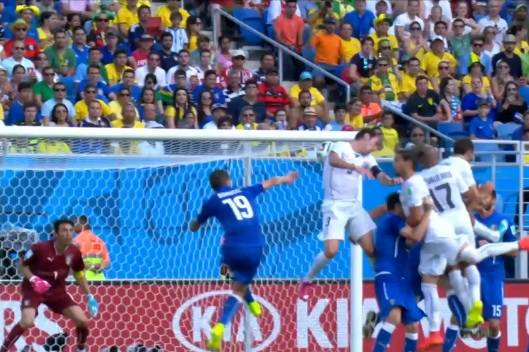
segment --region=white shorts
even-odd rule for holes
[[[462,248],[467,242],[466,236],[458,236],[454,237],[440,238],[430,242],[423,243],[420,252],[420,256],[419,273],[423,275],[441,276],[445,272],[447,265],[453,266],[458,263],[458,255]]]
[[[472,222],[470,216],[466,210],[464,211],[458,210],[460,211],[448,211],[441,214],[441,218],[446,221],[453,225],[456,236],[460,237],[465,237],[469,245],[475,248],[475,236],[473,227]]]
[[[322,205],[323,221],[322,232],[318,235],[319,239],[323,241],[330,240],[344,240],[345,231],[347,231],[352,241],[357,242],[364,235],[376,229],[376,225],[366,211],[362,208],[361,204],[353,202],[335,201],[324,200]]]

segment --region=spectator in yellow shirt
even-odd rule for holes
[[[123,87],[119,89],[117,100],[112,101],[108,104],[112,112],[116,117],[115,122],[123,119],[123,111],[124,107],[132,103],[130,88]],[[140,115],[139,114],[136,108],[135,108],[136,115]]]
[[[110,120],[115,120],[116,116],[112,112],[109,106],[103,101],[96,98],[97,90],[95,86],[88,84],[84,90],[84,96],[81,100],[76,103],[74,107],[75,111],[75,119],[78,123],[88,117],[88,106],[91,101],[96,100],[98,101],[101,107],[102,112],[102,116]]]
[[[431,51],[427,52],[423,57],[422,62],[422,69],[430,78],[439,76],[438,66],[441,61],[447,61],[450,66],[450,72],[454,73],[457,66],[457,62],[453,55],[445,51],[444,42],[441,38],[438,37],[433,40],[431,44]]]
[[[406,63],[405,67],[405,71],[401,74],[401,78],[398,95],[400,101],[405,101],[416,89],[416,79],[420,73],[420,60],[415,57],[411,57]]]
[[[173,11],[177,11],[181,14],[182,18],[179,25],[180,28],[186,28],[187,23],[187,19],[190,15],[187,10],[182,7],[182,0],[166,0],[167,4],[159,7],[156,13],[156,16],[161,18],[163,27],[168,28],[172,26],[171,19],[171,14]]]
[[[128,57],[126,50],[119,49],[115,51],[113,57],[114,59],[112,63],[105,65],[106,73],[107,71],[108,85],[112,86],[121,82],[122,82],[122,78],[124,71],[128,69],[133,69],[126,65]]]
[[[324,113],[322,117],[326,122],[328,118],[328,105],[325,98],[317,88],[313,86],[313,78],[310,72],[305,71],[300,74],[299,83],[292,86],[289,92],[289,96],[292,107],[297,108],[300,104],[299,99],[299,95],[301,91],[309,91],[311,95],[311,102],[309,106],[316,107]]]
[[[394,123],[394,118],[391,112],[386,111],[383,115],[382,124],[380,128],[383,138],[383,148],[373,153],[375,157],[392,157],[395,155],[395,151],[399,143],[399,135],[397,130],[393,127]]]
[[[399,91],[399,86],[398,81],[396,75],[388,71],[389,64],[386,59],[378,59],[376,66],[375,74],[369,78],[368,82],[373,92],[378,94],[381,100],[392,102],[397,102],[398,95]]]
[[[364,122],[362,112],[362,101],[358,98],[354,98],[349,102],[348,107],[348,111],[347,115],[345,119],[345,124],[351,126],[355,130],[361,130],[364,126]]]
[[[139,23],[139,17],[138,19],[137,9],[139,5],[137,0],[120,0],[120,8],[117,13],[116,22],[118,26],[119,31],[122,37],[127,38],[129,29],[134,25]]]
[[[117,119],[112,122],[112,127],[117,128],[144,128],[144,124],[137,119],[138,113],[134,105],[130,102],[123,105],[122,112],[122,119]]]
[[[341,48],[340,54],[342,62],[346,64],[349,64],[353,56],[360,52],[361,48],[361,44],[359,40],[353,36],[353,30],[352,25],[348,23],[342,22],[340,26]]]
[[[381,14],[374,20],[375,28],[375,32],[369,36],[374,40],[374,51],[378,53],[380,42],[384,39],[388,40],[391,46],[392,54],[393,57],[398,60],[398,56],[399,44],[396,35],[390,35],[388,31],[392,23],[391,18],[385,14]]]

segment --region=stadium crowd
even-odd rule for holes
[[[529,141],[529,28],[528,3],[523,0],[409,0],[405,1],[373,0],[210,0],[170,0],[153,8],[150,0],[5,0],[0,5],[2,29],[0,33],[0,118],[5,125],[124,128],[155,128],[357,130],[365,126],[379,126],[384,138],[384,147],[377,156],[392,156],[397,144],[424,142],[425,131],[386,110],[385,106],[391,106],[442,132],[469,136],[479,139],[508,138]],[[233,36],[233,28],[225,23],[220,38],[212,38],[204,28],[211,25],[210,10],[216,6],[229,10],[235,17],[244,15],[259,19],[268,35],[351,85],[352,96],[348,105],[342,88],[325,79],[321,73],[285,54],[283,78],[287,81],[298,81],[287,89],[279,78],[277,54],[271,49],[260,56],[260,68],[254,71],[247,68],[248,52],[237,48],[245,44]],[[41,152],[69,152],[69,145],[34,145]]]

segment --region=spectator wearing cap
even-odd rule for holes
[[[406,109],[410,115],[419,121],[434,125],[439,121],[440,107],[440,97],[437,92],[428,88],[428,77],[420,75],[416,79],[416,90],[409,98],[406,104]]]
[[[309,91],[311,96],[310,106],[317,107],[321,112],[321,116],[324,122],[328,122],[329,120],[328,115],[329,107],[327,102],[325,98],[317,88],[313,86],[313,78],[311,73],[307,71],[303,71],[299,77],[299,82],[291,87],[289,93],[290,103],[292,107],[298,107],[300,104],[298,98],[301,91]]]
[[[41,13],[39,23],[40,21],[40,27],[37,28],[38,38],[41,48],[45,49],[53,43],[53,32],[59,28],[61,28],[61,22],[58,16],[55,12],[45,11]]]
[[[120,35],[125,38],[128,36],[129,30],[131,27],[139,23],[138,12],[137,13],[138,4],[138,0],[125,0],[126,2],[125,6],[121,6],[117,13],[116,21]]]
[[[32,84],[28,82],[21,82],[18,86],[17,90],[17,94],[14,101],[12,103],[6,117],[4,121],[5,125],[16,125],[22,123],[24,118],[24,111],[23,107],[27,104],[34,104],[34,97],[32,89]],[[40,113],[36,119],[40,123]]]
[[[131,64],[134,68],[138,68],[146,65],[148,57],[154,44],[154,38],[149,34],[146,33],[141,35],[137,47],[137,49],[133,51],[129,60]]]
[[[398,56],[399,44],[396,35],[389,35],[388,31],[392,23],[392,19],[388,15],[382,14],[377,17],[374,21],[375,27],[375,32],[369,35],[373,39],[375,52],[379,52],[379,46],[384,39],[389,41],[391,51],[393,52],[393,56],[398,60]]]
[[[124,51],[126,56],[128,57],[128,45],[120,43],[119,35],[116,29],[110,28],[106,34],[106,44],[102,49],[101,47],[101,52],[102,56],[101,61],[102,64],[107,65],[114,61],[114,54],[118,51]]]
[[[347,109],[345,105],[337,104],[334,109],[334,119],[329,122],[329,123],[325,125],[324,130],[331,131],[342,131],[346,123],[345,123],[347,115]]]
[[[494,69],[493,76],[496,72],[495,68],[497,64],[500,60],[510,66],[510,73],[513,78],[517,79],[522,76],[522,63],[520,57],[513,52],[516,47],[516,38],[513,34],[508,34],[504,36],[503,45],[503,51],[500,52],[492,57],[492,65]]]
[[[275,55],[271,52],[267,52],[263,54],[262,53],[260,60],[260,65],[258,69],[254,72],[254,76],[259,83],[264,82],[266,78],[266,74],[271,70],[276,68]]]
[[[76,56],[76,60],[77,64],[88,64],[89,48],[91,47],[87,45],[87,37],[84,28],[80,26],[73,29],[73,41],[71,47],[74,52]]]
[[[82,96],[82,99],[77,102],[74,107],[75,109],[75,120],[79,122],[87,118],[89,114],[89,107],[91,102],[96,101],[98,102],[101,110],[101,115],[110,121],[116,118],[109,106],[102,100],[97,99],[97,88],[95,85],[87,84],[84,88]]]
[[[199,97],[203,91],[208,90],[213,94],[213,104],[226,104],[224,93],[222,88],[218,86],[217,80],[218,80],[217,74],[215,70],[207,70],[204,75],[204,83],[198,86],[193,90],[192,95],[192,100],[196,105],[199,101]],[[239,72],[235,71],[240,77]]]
[[[202,22],[200,18],[196,16],[190,16],[187,20],[187,30],[189,42],[188,47],[188,51],[192,52],[198,48],[198,39],[200,35],[200,31],[202,30]]]
[[[400,108],[400,103],[398,102],[399,86],[398,80],[395,74],[389,71],[389,67],[390,63],[385,59],[382,58],[377,61],[375,72],[368,80],[368,83],[374,93],[378,94],[381,100],[398,105]]]
[[[113,62],[108,64],[104,66],[107,73],[108,81],[109,86],[113,86],[121,82],[123,77],[123,73],[127,70],[131,70],[132,68],[126,65],[127,61],[127,54],[123,49],[119,49],[114,52],[114,57]]]
[[[35,98],[35,101],[39,108],[41,107],[44,102],[48,100],[53,98],[54,92],[53,90],[55,73],[52,67],[45,67],[42,73],[44,79],[38,82],[33,85],[33,90]]]
[[[219,121],[227,116],[227,106],[224,104],[214,104],[212,109],[212,113],[213,119],[207,123],[201,128],[205,129],[218,129],[218,121]]]
[[[289,104],[289,100],[287,91],[284,87],[280,85],[278,71],[274,69],[269,71],[266,77],[266,80],[258,86],[259,101],[263,102],[266,107],[266,114],[267,118],[273,118],[275,112],[279,109],[287,109]]]
[[[168,32],[163,32],[160,37],[160,42],[159,49],[156,51],[159,53],[161,60],[161,68],[167,72],[171,68],[178,65],[178,53],[172,51],[173,41],[173,35]]]
[[[428,77],[435,77],[439,76],[438,66],[440,62],[445,61],[449,63],[450,69],[451,72],[455,70],[457,66],[457,62],[453,55],[446,51],[444,45],[442,38],[435,38],[431,43],[431,51],[427,52],[424,56],[423,55],[421,69],[426,73]]]
[[[164,31],[172,35],[172,41],[170,50],[175,53],[177,53],[181,50],[187,48],[189,41],[185,27],[180,27],[180,23],[182,22],[182,14],[178,11],[173,11],[170,16],[171,23]]]
[[[228,114],[232,116],[234,125],[238,125],[240,113],[243,108],[247,106],[251,106],[256,114],[256,121],[263,122],[266,118],[266,107],[264,103],[259,100],[259,95],[258,84],[255,79],[245,81],[245,94],[233,99],[228,105]]]
[[[77,64],[75,56],[75,52],[68,46],[68,40],[67,35],[65,31],[61,29],[54,33],[54,44],[46,49],[45,53],[48,58],[50,65],[59,75],[64,76],[71,76],[74,74]]]
[[[240,124],[237,124],[236,129],[245,130],[257,130],[258,128],[258,124],[256,121],[256,114],[252,107],[250,106],[245,106],[245,107],[241,109],[239,117]]]
[[[25,46],[24,57],[29,59],[33,59],[37,57],[40,50],[38,42],[33,38],[27,35],[27,32],[29,28],[28,24],[22,19],[18,19],[11,25],[11,29],[13,33],[13,38],[7,40],[4,44],[4,54],[7,58],[13,54],[13,48],[15,40],[22,40]]]
[[[304,22],[302,18],[296,14],[297,4],[297,0],[287,0],[285,3],[285,11],[279,16],[278,16],[274,23],[275,36],[277,41],[294,51],[300,54],[303,44]],[[284,64],[284,77],[291,79],[296,72],[297,61],[289,56],[284,56],[285,61]]]
[[[180,14],[181,18],[179,25],[180,28],[186,28],[187,20],[190,16],[189,12],[182,7],[182,0],[167,0],[165,4],[159,7],[156,13],[156,16],[161,18],[163,27],[167,28],[172,26],[172,22],[171,17],[173,12],[177,12]]]
[[[240,81],[240,74],[235,69],[231,69],[228,74],[228,86],[223,90],[223,94],[225,99],[225,103],[228,104],[234,99],[245,94],[244,85]]]
[[[498,0],[490,0],[488,3],[488,15],[487,15],[479,20],[478,23],[482,28],[491,27],[495,28],[496,32],[494,41],[498,44],[501,44],[508,29],[508,24],[504,19],[500,17],[500,13],[502,4],[502,1]]]
[[[471,91],[465,94],[462,98],[461,107],[463,112],[463,116],[464,122],[468,124],[478,113],[478,101],[484,99],[488,100],[491,104],[492,108],[496,108],[496,101],[492,95],[488,94],[483,88],[483,77],[475,76],[471,78]]]
[[[490,113],[491,111],[490,104],[486,99],[482,99],[478,101],[478,115],[471,120],[469,129],[470,137],[473,139],[495,139],[496,133],[494,127],[494,122],[493,118]]]
[[[38,20],[37,20],[41,13],[38,7],[34,5],[22,4],[24,5],[17,5],[16,10],[17,16],[22,19],[27,23],[29,27],[27,33],[28,36],[37,39],[39,38],[38,34],[37,29]],[[6,37],[9,38],[13,35],[8,31],[6,33]]]
[[[414,22],[418,22],[422,30],[426,29],[425,28],[425,24],[422,18],[420,18],[420,2],[417,0],[408,0],[407,5],[406,12],[399,15],[395,18],[394,24],[395,30],[395,34],[399,40],[403,42],[409,38],[410,34],[409,30],[410,24]]]
[[[227,85],[227,81],[228,73],[230,69],[234,69],[238,71],[240,75],[240,81],[245,82],[250,79],[254,77],[253,72],[249,69],[245,67],[245,63],[247,58],[247,54],[242,50],[234,50],[232,53],[232,65],[229,69],[225,69],[220,76],[220,80],[221,86],[225,88]]]
[[[50,120],[52,111],[56,104],[62,104],[66,106],[68,113],[69,120],[73,125],[74,119],[75,109],[73,103],[66,98],[66,88],[63,82],[57,82],[53,84],[53,97],[50,99],[45,101],[41,108],[41,112],[43,120]]]
[[[190,64],[190,52],[186,49],[182,49],[178,54],[178,59],[179,65],[173,67],[167,72],[166,81],[167,83],[172,84],[176,83],[175,80],[175,75],[176,71],[181,70],[185,72],[186,79],[188,87],[191,87],[191,81],[193,76],[198,78],[198,71],[195,67]]]
[[[353,32],[352,27],[349,23],[342,22],[340,25],[341,49],[340,55],[341,61],[345,63],[349,63],[354,55],[360,52],[361,48],[361,44],[359,40],[352,36]]]
[[[151,11],[150,7],[142,5],[138,7],[137,12],[138,19],[138,23],[133,25],[129,28],[128,37],[128,41],[132,51],[133,50],[136,49],[139,45],[142,35],[147,34],[148,26],[148,20],[151,15]]]
[[[13,68],[17,65],[21,65],[25,68],[27,76],[33,79],[35,78],[35,67],[32,61],[24,57],[24,50],[25,52],[24,42],[20,40],[16,40],[13,45],[13,52],[11,56],[6,58],[2,60],[1,65],[6,69],[9,74],[9,77],[11,77],[13,72]]]
[[[315,108],[308,106],[310,107],[306,107],[303,111],[302,123],[299,127],[298,125],[298,130],[305,131],[321,131],[321,127],[319,126],[318,125],[318,116],[317,112]]]
[[[313,36],[312,42],[316,52],[315,57],[315,63],[322,67],[324,69],[336,75],[340,75],[343,68],[340,64],[341,62],[340,56],[341,50],[341,38],[335,33],[336,29],[336,19],[329,17],[324,20],[325,30],[317,33]]]
[[[353,29],[353,36],[359,39],[362,39],[368,36],[369,32],[372,27],[375,16],[371,11],[367,10],[366,5],[366,0],[355,0],[354,10],[348,13],[343,17],[342,21],[351,25]]]

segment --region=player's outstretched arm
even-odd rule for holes
[[[292,171],[287,174],[283,176],[276,176],[262,182],[262,186],[265,190],[273,187],[276,186],[284,184],[292,184],[296,181],[299,176],[298,172]]]
[[[400,233],[403,238],[409,239],[415,242],[420,242],[424,237],[427,231],[429,224],[430,214],[432,210],[431,206],[426,205],[425,208],[424,213],[418,225],[414,227],[408,225],[403,228]]]
[[[49,290],[51,286],[47,281],[33,274],[30,269],[29,266],[24,264],[24,259],[22,259],[20,266],[20,271],[25,279],[29,281],[34,291],[40,294],[43,294]],[[26,252],[26,256],[30,256],[33,255],[31,251]]]

